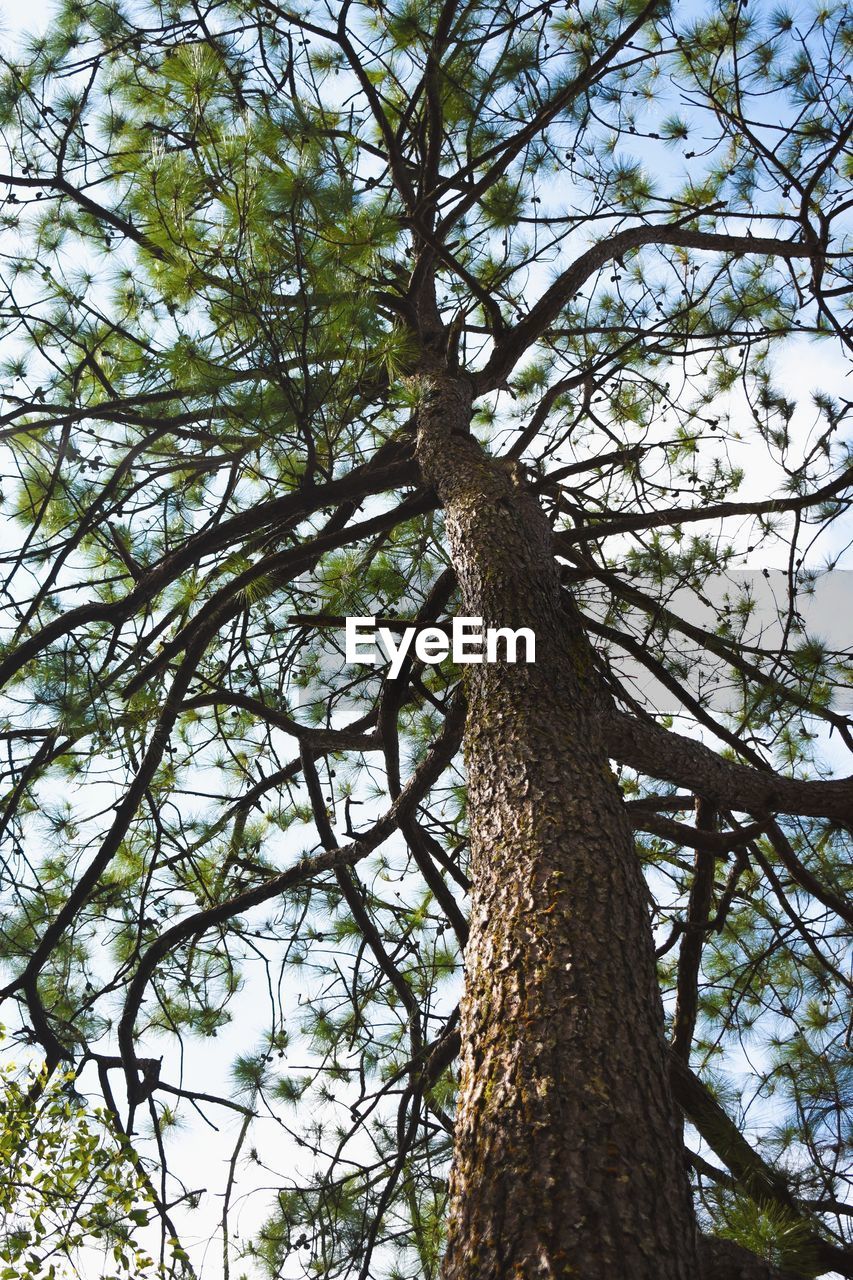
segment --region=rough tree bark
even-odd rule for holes
[[[604,713],[585,639],[558,580],[548,524],[519,468],[488,458],[470,434],[471,390],[465,381],[438,374],[423,377],[417,453],[424,475],[439,493],[465,614],[484,618],[485,626],[531,627],[536,635],[536,663],[470,665],[465,747],[469,794],[473,891],[461,1030],[462,1056],[445,1280],[540,1280],[557,1276],[591,1280],[695,1280],[699,1273],[694,1215],[670,1090],[645,886],[600,731]]]

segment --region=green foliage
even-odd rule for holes
[[[79,1266],[103,1253],[103,1280],[145,1280],[185,1274],[180,1249],[171,1249],[171,1261],[156,1263],[138,1237],[141,1229],[149,1226],[156,1213],[148,1179],[139,1166],[138,1157],[102,1107],[90,1108],[76,1089],[75,1072],[49,1074],[36,1066],[18,1068],[7,1062],[0,1078],[0,1160],[4,1169],[0,1189],[0,1275],[3,1279],[62,1280],[80,1275]]]

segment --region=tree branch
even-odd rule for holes
[[[759,1257],[732,1241],[710,1236],[700,1236],[698,1243],[701,1280],[804,1280],[802,1275],[778,1268],[772,1263]]]
[[[614,710],[605,728],[608,750],[613,758],[652,777],[663,779],[705,796],[721,807],[759,815],[778,812],[833,819],[843,822],[853,822],[853,777],[826,781],[789,778],[769,770],[765,772],[725,759],[699,741],[672,732],[655,723],[642,723],[633,716]]]
[[[139,1087],[134,1044],[134,1024],[144,992],[158,964],[182,943],[234,918],[321,873],[355,865],[380,845],[397,827],[401,819],[412,811],[450,763],[459,747],[464,715],[462,699],[458,699],[450,711],[442,733],[392,805],[373,825],[371,829],[347,845],[304,858],[283,872],[236,896],[185,917],[163,933],[143,954],[128,990],[118,1032],[119,1045],[127,1076],[130,1098],[137,1096]]]
[[[485,367],[474,377],[476,394],[481,395],[503,384],[517,362],[543,334],[585,282],[606,264],[632,249],[647,245],[668,246],[794,258],[812,258],[820,252],[816,247],[802,242],[701,231],[671,225],[651,225],[627,228],[601,240],[581,255],[562,272],[523,319],[519,320],[506,335],[496,341],[492,355]]]

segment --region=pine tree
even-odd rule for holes
[[[821,753],[853,751],[853,723],[840,702],[852,658],[803,626],[821,552],[837,558],[853,488],[848,399],[812,382],[811,359],[839,362],[850,347],[851,24],[842,5],[482,0],[166,3],[64,0],[49,31],[2,62],[3,406],[2,860],[4,997],[11,1034],[100,1104],[162,1222],[162,1272],[196,1274],[177,1237],[202,1193],[182,1185],[165,1137],[189,1113],[239,1125],[221,1187],[222,1273],[512,1280],[718,1280],[853,1274],[850,1214],[849,860],[853,778],[830,777]],[[536,634],[536,661],[428,662],[409,649],[398,673],[346,660],[346,617],[443,635],[460,616]],[[211,1038],[251,999],[267,1011],[264,1036],[234,1060],[230,1093],[176,1070],[175,1046]],[[785,559],[777,627],[763,634],[750,591],[717,591],[722,570]],[[265,1226],[236,1241],[232,1205],[247,1164],[275,1186]],[[306,1157],[301,1168],[268,1170],[262,1118]]]

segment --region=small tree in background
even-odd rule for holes
[[[283,1276],[682,1278],[853,1275],[850,1224],[849,850],[853,781],[826,779],[812,757],[823,730],[852,751],[851,724],[833,695],[850,680],[850,658],[803,633],[798,606],[819,535],[847,512],[853,480],[846,402],[821,391],[798,410],[775,371],[811,352],[849,348],[850,23],[842,7],[575,3],[113,4],[74,2],[3,67],[4,397],[3,858],[5,996],[52,1071],[73,1071],[144,1151],[166,1238],[200,1193],[168,1172],[165,1133],[190,1109],[240,1122],[222,1187],[222,1263]],[[389,627],[443,625],[459,614],[536,632],[535,664],[425,665],[409,653],[397,678],[343,661],[343,618],[379,615]],[[778,555],[788,563],[778,644],[753,635],[747,597],[712,605],[705,582],[741,554]],[[268,1017],[263,1039],[235,1061],[230,1094],[178,1069],[173,1045],[223,1033],[240,989]],[[246,1156],[274,1193],[267,1225],[236,1246],[230,1208]],[[258,1115],[305,1158],[305,1167],[265,1174]],[[725,1090],[725,1068],[741,1071],[739,1098]],[[464,947],[465,999],[453,1007]]]
[[[46,1066],[37,1071],[7,1062],[3,1068],[0,1110],[0,1158],[4,1174],[0,1188],[0,1276],[5,1280],[18,1280],[22,1276],[60,1280],[80,1273],[75,1265],[82,1257],[107,1280],[148,1280],[167,1273],[182,1257],[175,1237],[161,1255],[159,1267],[134,1238],[155,1212],[149,1177],[124,1137],[115,1132],[110,1115],[102,1109],[91,1110],[75,1088],[76,1071],[50,1072]]]

